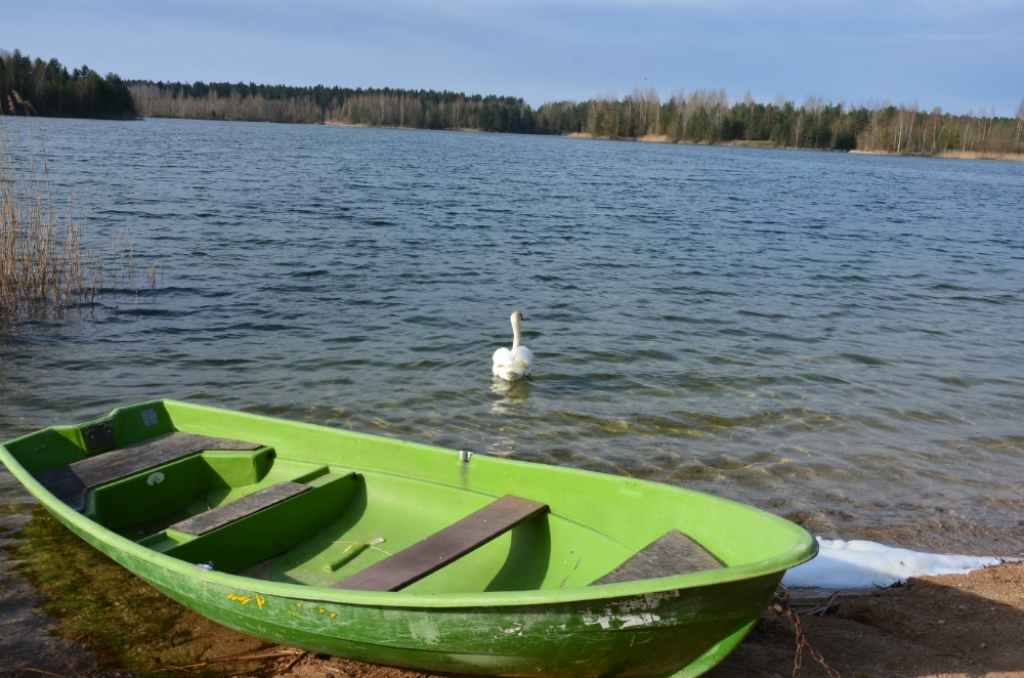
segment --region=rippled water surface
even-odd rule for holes
[[[121,404],[170,397],[527,460],[638,476],[733,497],[799,521],[817,534],[966,552],[1019,550],[1024,515],[1024,165],[459,133],[159,120],[132,123],[45,120],[52,179],[58,194],[71,186],[75,204],[87,206],[89,243],[108,248],[114,233],[129,227],[142,272],[129,290],[107,291],[99,305],[68,321],[24,323],[0,333],[0,438],[96,417]],[[524,312],[524,341],[536,354],[533,380],[510,387],[491,381],[490,354],[511,341],[510,312]],[[0,502],[29,504],[6,471],[0,471]],[[152,290],[144,266],[158,260],[162,267]]]

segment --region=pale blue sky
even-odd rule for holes
[[[780,92],[798,103],[812,95],[855,104],[887,100],[962,112],[995,106],[997,114],[1011,116],[1024,95],[1024,0],[936,0],[929,2],[864,0],[755,2],[751,0],[614,1],[594,2],[552,1],[451,2],[304,0],[284,2],[214,0],[150,1],[0,0],[0,47],[116,73],[125,78],[218,81],[441,89],[522,96],[533,106],[555,99],[587,99],[599,93],[627,94],[636,86],[653,86],[664,98],[679,89],[724,88],[736,99],[749,88],[757,100],[772,101]]]

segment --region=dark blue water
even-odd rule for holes
[[[157,397],[170,397],[515,458],[643,477],[736,498],[799,521],[817,534],[960,552],[1018,550],[1024,514],[1024,164],[400,130],[153,120],[135,123],[45,120],[52,183],[87,212],[89,246],[109,250],[114,234],[129,228],[140,274],[70,320],[24,323],[0,336],[0,439],[46,426],[92,419],[117,406]],[[491,381],[490,355],[511,340],[509,313],[524,312],[525,343],[537,354],[532,381],[509,386]],[[0,471],[0,501],[26,501],[9,475]],[[145,273],[159,261],[155,289]]]

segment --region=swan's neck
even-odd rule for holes
[[[512,346],[512,350],[514,350],[520,346],[521,336],[518,321],[519,320],[513,317],[512,324],[514,336]]]

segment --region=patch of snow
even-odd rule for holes
[[[786,572],[782,582],[785,586],[795,588],[848,589],[887,587],[915,576],[932,576],[950,574],[965,574],[975,570],[1001,564],[1005,559],[992,557],[932,554],[891,547],[868,541],[825,540],[818,537],[819,553],[814,559]]]

